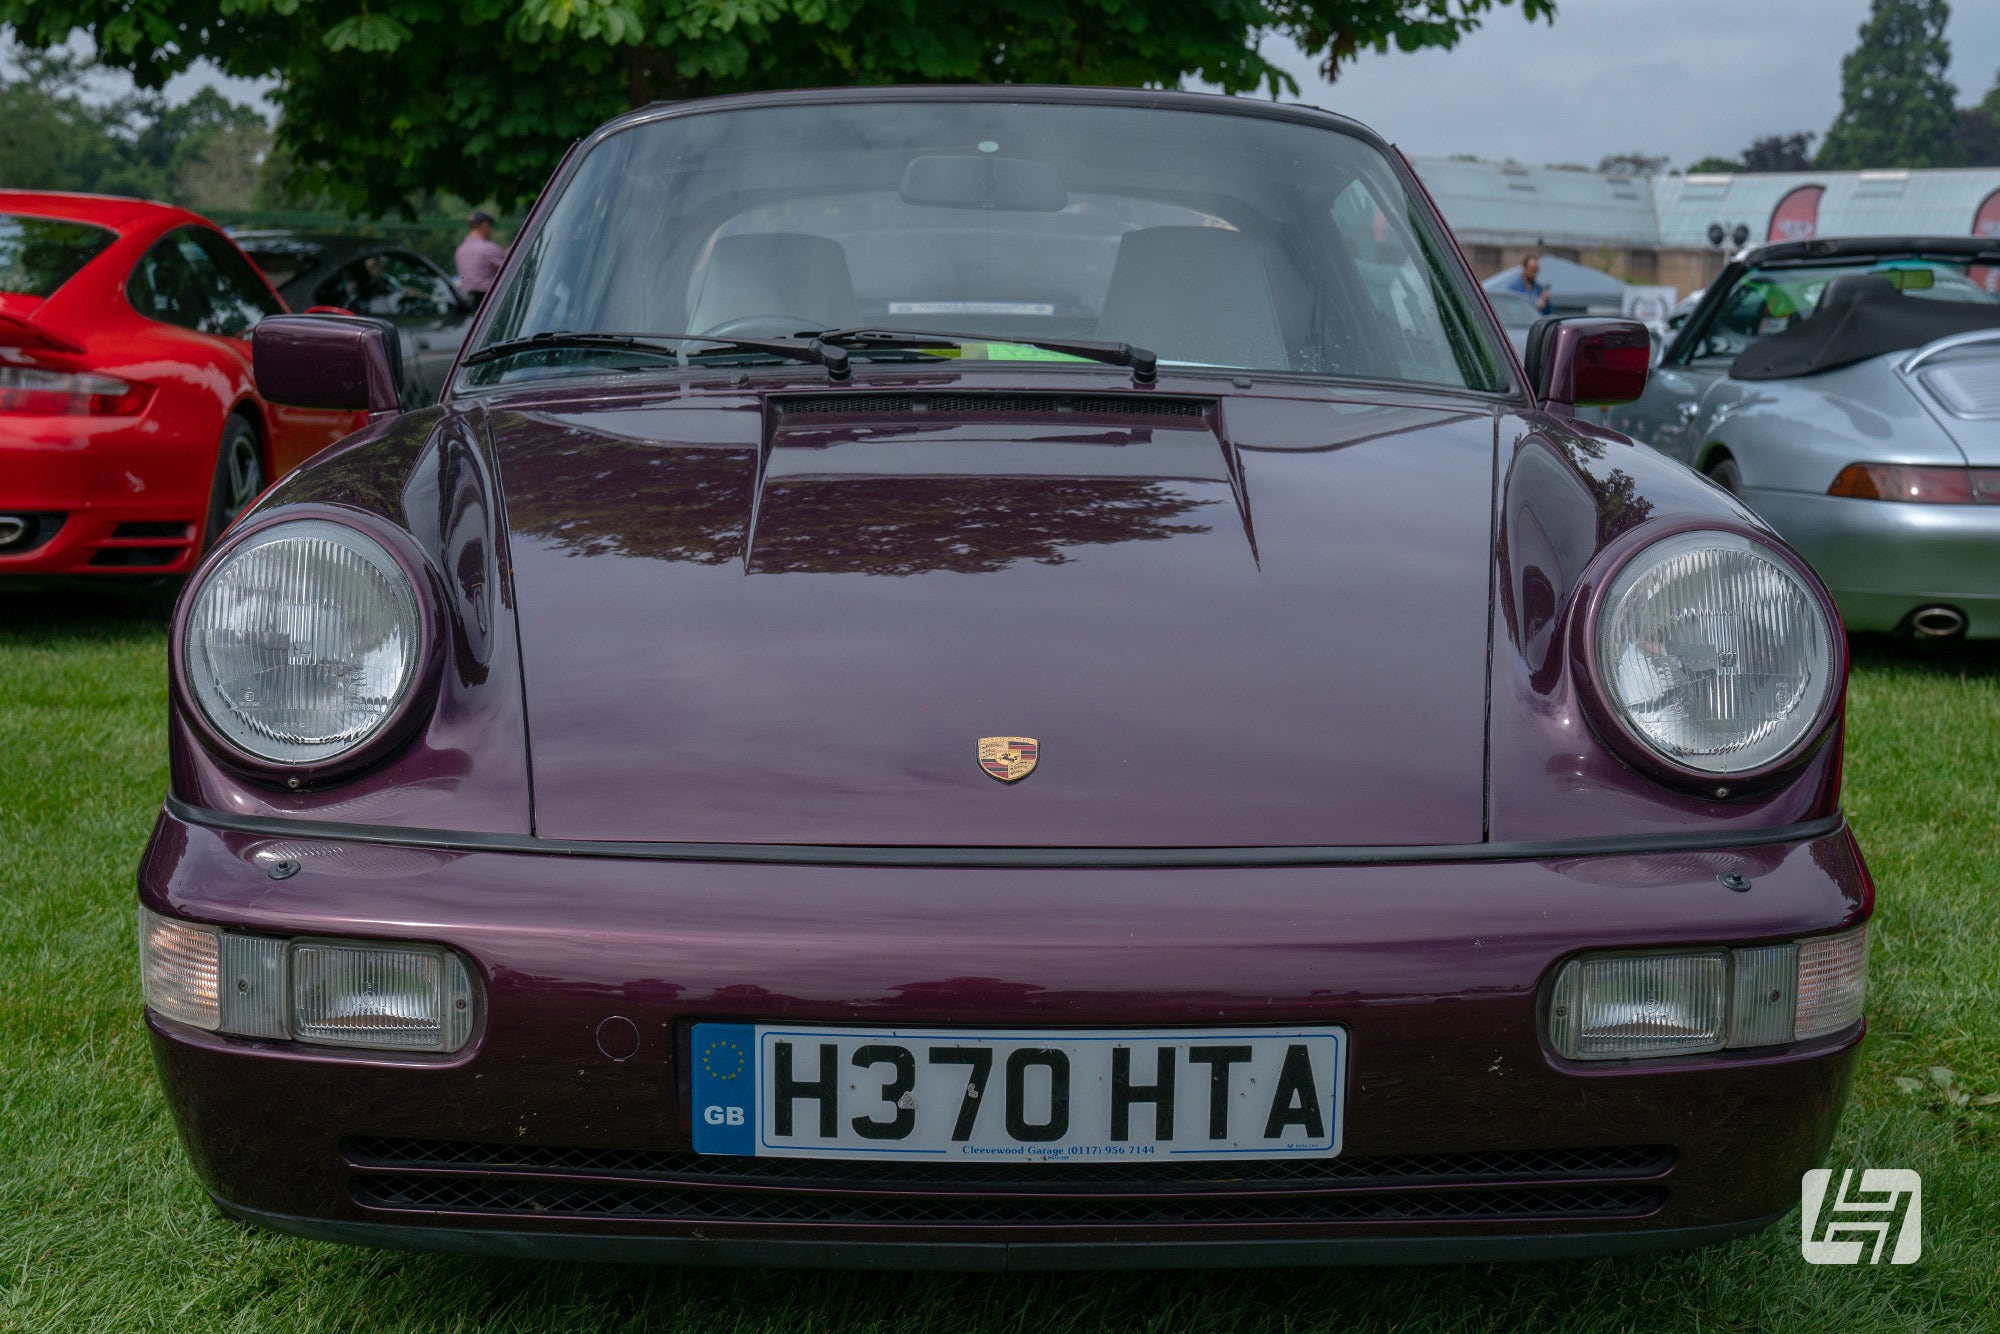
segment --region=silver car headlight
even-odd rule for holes
[[[1604,592],[1595,620],[1596,673],[1605,704],[1625,730],[1658,758],[1697,775],[1729,776],[1766,771],[1796,756],[1822,727],[1839,684],[1839,627],[1806,579],[1776,552],[1738,533],[1697,530],[1661,539],[1629,559]]]
[[[410,696],[422,658],[423,617],[410,578],[380,542],[352,527],[324,519],[303,519],[272,526],[243,541],[207,574],[188,604],[181,640],[181,665],[188,694],[208,725],[228,743],[256,759],[290,767],[320,765],[355,751],[381,732]]]

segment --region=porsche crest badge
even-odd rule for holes
[[[979,738],[978,757],[981,769],[999,781],[1010,783],[1018,781],[1034,770],[1038,760],[1039,742],[1032,738],[1000,736]]]

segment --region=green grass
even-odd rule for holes
[[[1880,886],[1870,1005],[1873,1033],[1829,1164],[1915,1167],[1925,1177],[1925,1257],[1917,1267],[1814,1268],[1798,1258],[1795,1220],[1728,1247],[1687,1254],[1582,1263],[1400,1269],[1020,1277],[680,1270],[473,1261],[346,1249],[260,1234],[222,1219],[208,1206],[180,1154],[139,1033],[131,903],[134,865],[166,782],[161,608],[81,596],[0,596],[0,1330],[249,1330],[1260,1331],[1363,1328],[1406,1330],[1957,1330],[2000,1326],[2000,1108],[1973,1100],[2000,1088],[2000,651],[1925,653],[1878,644],[1862,647],[1854,673],[1847,804]],[[1960,1106],[1928,1072],[1949,1068]]]

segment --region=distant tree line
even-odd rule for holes
[[[1804,132],[1759,137],[1735,158],[1709,157],[1690,166],[1689,171],[1772,172],[1973,166],[2000,166],[2000,73],[1982,101],[1970,106],[1957,105],[1958,89],[1947,76],[1951,51],[1944,35],[1950,12],[1947,0],[1872,0],[1870,12],[1859,29],[1859,42],[1842,63],[1842,108],[1814,154],[1810,150],[1815,134]]]
[[[175,105],[159,93],[139,91],[109,97],[93,95],[89,84],[95,66],[60,48],[51,52],[11,51],[0,69],[0,187],[81,191],[158,199],[202,210],[248,209],[296,202],[282,198],[283,162],[273,161],[273,129],[257,109],[232,102],[210,87]]]

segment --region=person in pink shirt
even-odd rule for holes
[[[482,210],[474,210],[468,217],[469,232],[455,250],[455,262],[461,289],[478,304],[482,302],[496,279],[506,254],[505,249],[491,239],[495,220]]]

